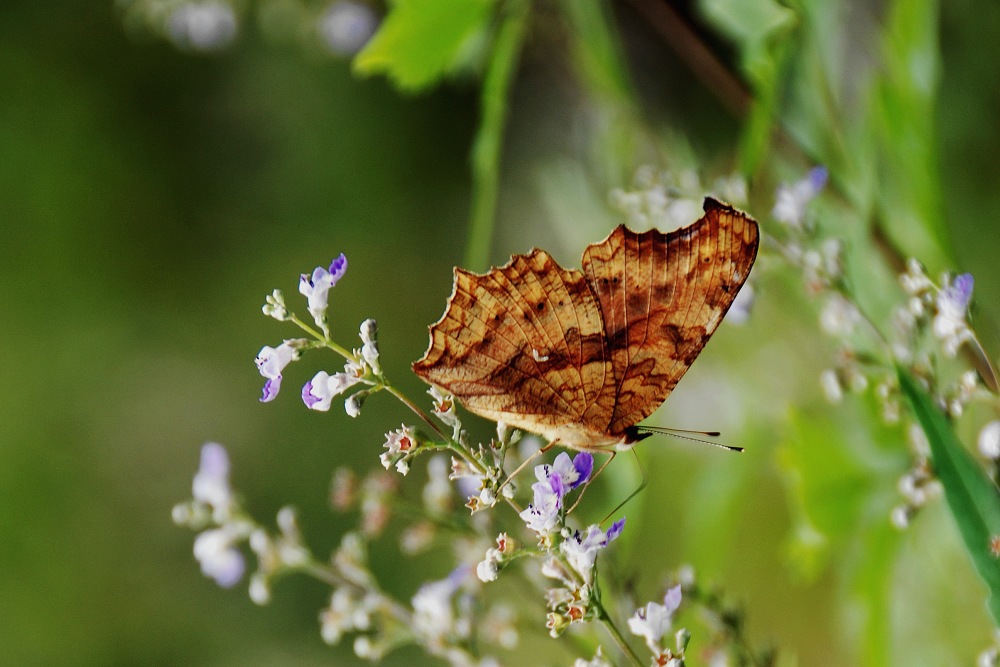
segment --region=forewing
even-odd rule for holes
[[[582,272],[562,269],[546,252],[534,249],[529,255],[516,255],[507,265],[479,275],[456,268],[454,289],[443,317],[430,328],[431,343],[423,358],[413,364],[417,376],[454,394],[469,410],[487,418],[542,433],[554,427],[580,422],[588,407],[596,403],[612,372],[604,341],[604,329],[597,304]],[[608,419],[614,408],[609,402],[605,410]]]
[[[620,226],[604,241],[586,248],[581,265],[602,313],[613,370],[611,383],[605,385],[598,403],[612,402],[615,407],[605,430],[610,435],[620,434],[655,411],[688,369],[727,312],[748,275],[757,253],[758,223],[739,211],[706,197],[705,215],[691,226],[666,234],[653,230],[638,234]]]

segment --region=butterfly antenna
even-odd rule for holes
[[[629,451],[631,451],[636,460],[637,465],[639,468],[642,479],[640,485],[627,497],[612,510],[600,523],[603,524],[607,521],[620,510],[633,498],[645,489],[647,482],[645,471],[634,449]]]
[[[730,451],[737,452],[741,452],[746,451],[741,447],[733,446],[713,441],[695,437],[691,434],[709,437],[717,437],[721,433],[713,431],[698,431],[660,427],[643,426],[638,428],[640,432],[655,433],[706,444]]]

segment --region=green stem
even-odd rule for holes
[[[464,266],[482,270],[488,266],[500,177],[500,156],[508,109],[508,99],[519,59],[530,12],[530,3],[526,0],[509,0],[505,5],[491,59],[486,72],[480,98],[481,120],[472,150],[473,201]]]
[[[356,361],[355,355],[335,342],[328,336],[309,325],[299,318],[294,314],[290,314],[288,319],[298,326],[304,331],[313,337],[327,347],[331,349],[349,361]]]
[[[643,662],[628,643],[600,601],[601,600],[595,598],[593,603],[598,611],[598,617],[619,648],[636,667],[643,667]]]

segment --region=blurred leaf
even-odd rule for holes
[[[430,87],[453,70],[468,47],[486,27],[496,0],[393,0],[392,7],[376,34],[354,60],[354,69],[362,75],[384,73],[403,91],[415,91]]]
[[[987,586],[990,594],[987,603],[995,624],[1000,625],[1000,566],[990,550],[991,539],[1000,534],[1000,491],[959,441],[946,418],[935,406],[932,399],[917,384],[907,371],[897,368],[901,389],[909,400],[930,444],[935,471],[944,488],[948,504],[975,567]]]
[[[943,218],[937,150],[935,118],[936,94],[940,66],[938,48],[938,4],[935,0],[897,1],[890,7],[882,34],[882,63],[876,89],[876,132],[880,154],[878,178],[879,182],[880,222],[892,242],[901,253],[918,258],[934,273],[950,267],[951,248]]]
[[[605,188],[619,186],[630,177],[635,165],[637,147],[652,143],[653,138],[645,134],[635,103],[633,86],[630,80],[618,35],[615,30],[606,0],[595,2],[580,2],[576,0],[562,0],[560,7],[568,24],[571,52],[578,77],[589,94],[594,114],[599,117],[592,124],[594,136],[589,145],[592,166],[597,168]]]
[[[792,432],[785,447],[779,453],[782,470],[791,481],[792,510],[796,525],[789,546],[790,557],[805,577],[814,578],[829,565],[835,567],[835,573],[845,586],[844,591],[862,622],[855,627],[860,631],[858,663],[868,665],[887,665],[891,640],[890,583],[899,538],[889,521],[889,510],[895,495],[893,486],[886,483],[905,466],[903,440],[900,427],[883,424],[877,403],[870,392],[856,401],[847,401],[838,408],[836,418],[828,410],[818,414],[794,413],[791,418]]]
[[[753,104],[745,126],[741,156],[743,173],[753,173],[766,156],[766,150],[769,145],[781,91],[787,57],[791,53],[789,41],[782,39],[797,22],[796,13],[772,0],[700,0],[700,10],[706,20],[735,43],[739,51],[741,67],[754,88]]]

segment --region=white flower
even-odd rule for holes
[[[422,495],[423,501],[428,511],[433,515],[440,515],[446,513],[450,507],[453,496],[453,491],[448,479],[448,462],[446,457],[442,455],[433,457],[427,464],[428,481],[423,489]]]
[[[377,28],[378,21],[372,9],[366,4],[349,0],[333,2],[326,10],[320,20],[318,26],[319,32],[327,47],[335,54],[347,56],[357,53],[369,40]]]
[[[360,353],[362,357],[376,375],[380,375],[382,371],[379,362],[379,352],[377,342],[377,322],[373,319],[367,319],[362,324],[360,328],[360,335],[363,345]]]
[[[194,500],[200,503],[204,503],[212,508],[213,519],[218,522],[224,521],[228,517],[233,501],[233,497],[229,482],[230,462],[225,448],[221,444],[209,442],[202,446],[199,468],[193,479],[192,490]]]
[[[820,325],[822,330],[830,336],[839,337],[849,336],[861,319],[861,315],[856,306],[839,294],[835,294],[826,301],[820,316]]]
[[[215,580],[218,585],[225,588],[232,587],[241,579],[245,569],[245,562],[242,553],[235,547],[235,543],[238,538],[231,529],[224,527],[204,531],[196,537],[193,549],[194,555],[199,564],[204,575]]]
[[[533,502],[518,515],[525,521],[528,528],[541,535],[550,533],[559,527],[561,514],[561,494],[554,489],[548,479],[532,484],[533,496]]]
[[[357,376],[344,372],[331,375],[324,371],[320,371],[303,387],[302,394],[303,401],[308,408],[319,411],[329,411],[334,398],[361,381]]]
[[[259,372],[266,380],[260,402],[268,402],[273,400],[279,392],[284,368],[299,356],[299,352],[289,341],[285,341],[276,348],[269,346],[264,346],[257,355],[255,362]]]
[[[208,2],[188,2],[180,4],[170,15],[166,26],[169,38],[180,48],[201,51],[211,51],[223,48],[232,42],[236,34],[237,24],[235,13],[228,3],[210,1]]]
[[[610,663],[604,659],[601,647],[599,645],[594,656],[591,660],[586,660],[582,658],[577,658],[574,662],[573,667],[611,667]]]
[[[946,281],[944,287],[938,292],[936,300],[936,314],[933,321],[932,331],[936,337],[942,340],[945,353],[949,356],[954,357],[962,343],[974,337],[966,322],[966,314],[971,297],[974,283],[971,274],[962,274],[950,282]]]
[[[772,214],[776,220],[791,227],[798,228],[802,226],[808,204],[818,195],[825,185],[827,178],[827,170],[823,167],[817,167],[809,171],[806,177],[790,185],[783,184],[779,186],[776,195],[776,201]]]
[[[425,584],[418,589],[411,602],[414,611],[413,616],[413,630],[419,634],[433,641],[438,641],[451,632],[455,624],[455,616],[452,604],[452,598],[465,574],[465,568],[458,568],[446,579]]]
[[[496,580],[498,576],[498,563],[495,556],[498,552],[492,548],[487,550],[485,559],[477,564],[476,572],[479,579],[484,582],[491,582]]]
[[[368,395],[367,391],[362,390],[357,392],[349,397],[345,401],[345,411],[350,417],[355,418],[360,415],[361,408]]]
[[[328,292],[340,279],[346,271],[347,261],[345,255],[342,254],[332,262],[328,270],[322,267],[316,267],[311,275],[307,274],[301,274],[299,285],[299,292],[307,297],[308,309],[317,325],[326,330],[326,312],[328,304]]]
[[[978,440],[978,449],[981,455],[988,459],[995,460],[1000,459],[1000,421],[995,420],[986,424],[979,433]]]
[[[820,383],[825,396],[830,403],[837,404],[843,399],[843,386],[836,371],[832,369],[825,369],[820,376]]]
[[[288,317],[288,313],[283,294],[280,290],[274,289],[271,295],[267,295],[265,304],[262,308],[262,313],[279,321],[285,321]]]
[[[650,602],[643,608],[638,608],[628,622],[629,628],[632,633],[645,639],[647,645],[652,652],[657,655],[662,653],[661,641],[664,634],[671,629],[672,616],[681,603],[681,586],[677,585],[667,591],[662,605],[655,602]]]
[[[578,531],[561,543],[560,548],[569,563],[574,570],[581,575],[588,584],[592,582],[593,572],[598,552],[605,547],[620,534],[624,526],[625,518],[613,523],[606,533],[597,524],[589,526],[583,534]]]

